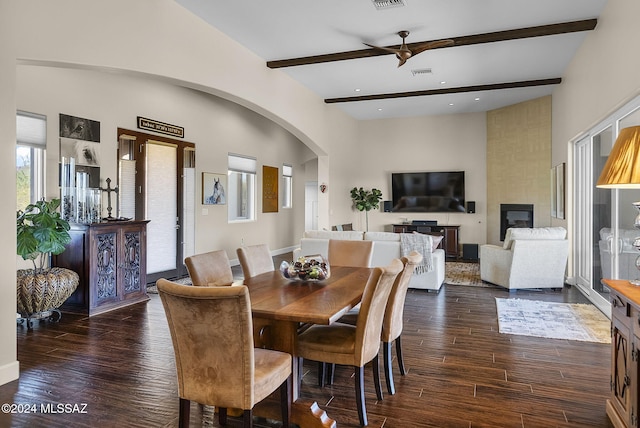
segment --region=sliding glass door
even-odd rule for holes
[[[634,229],[634,221],[637,213],[631,202],[640,201],[640,189],[603,189],[595,187],[597,181],[620,130],[626,127],[640,125],[640,96],[594,127],[579,139],[575,141],[573,146],[574,174],[573,246],[574,250],[573,269],[576,286],[597,306],[606,313],[610,313],[609,289],[600,282],[603,278],[626,279],[635,279],[640,277],[640,272],[636,266],[636,259],[640,254],[632,245],[635,238],[640,236],[640,230]]]

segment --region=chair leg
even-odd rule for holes
[[[227,408],[219,407],[218,410],[218,416],[219,424],[223,426],[225,426],[227,423]]]
[[[190,410],[190,400],[187,400],[180,397],[179,402],[179,428],[189,428]]]
[[[378,355],[376,355],[371,362],[372,362],[373,371],[374,383],[377,399],[381,401],[383,398],[380,376],[379,361]]]
[[[404,364],[403,357],[401,342],[401,336],[399,336],[395,339],[396,349],[396,354],[399,367],[401,375],[404,376],[406,373]]]
[[[291,404],[292,401],[291,396],[291,388],[292,376],[289,376],[283,383],[280,387],[281,410],[282,414],[283,428],[289,428],[290,424]]]
[[[318,362],[318,385],[320,388],[324,387],[324,382],[326,370],[326,363],[324,362]]]
[[[364,367],[362,366],[360,367],[355,367],[355,381],[356,395],[357,407],[360,424],[362,426],[366,426],[368,423],[367,419],[365,403],[364,386]]]
[[[383,342],[384,366],[385,377],[387,386],[388,393],[391,395],[395,395],[395,390],[393,378],[392,368],[391,343],[389,342]]]
[[[335,369],[336,365],[333,363],[328,363],[326,377],[325,381],[327,385],[333,385],[334,381],[334,377]]]
[[[252,428],[253,426],[253,418],[252,409],[247,409],[249,410],[244,410],[243,415],[243,427],[246,428]]]

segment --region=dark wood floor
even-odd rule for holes
[[[394,366],[397,393],[377,402],[372,385],[371,370],[366,371],[367,405],[370,427],[612,427],[605,413],[605,401],[609,393],[610,349],[605,344],[505,335],[498,332],[495,297],[531,299],[564,302],[587,301],[570,286],[561,291],[508,291],[494,287],[445,286],[439,294],[413,290],[407,295],[403,340],[408,375],[402,377]],[[33,331],[17,325],[18,350],[21,372],[20,380],[0,387],[0,402],[31,406],[28,414],[0,414],[0,427],[177,427],[178,405],[173,351],[162,306],[157,294],[149,302],[89,318],[65,314],[60,323],[36,322]],[[301,393],[303,397],[314,400],[344,427],[358,427],[351,369],[338,366],[334,385],[321,389],[316,386],[316,365],[306,364]],[[218,427],[210,408],[192,405],[192,427]],[[79,405],[68,409],[87,412],[43,414],[40,405]],[[236,420],[228,426],[240,426]]]

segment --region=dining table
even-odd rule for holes
[[[291,421],[301,427],[308,428],[318,427],[325,428],[336,427],[336,421],[330,418],[314,401],[300,398],[301,361],[296,355],[296,343],[299,332],[312,324],[328,325],[336,321],[360,302],[366,285],[373,268],[330,266],[330,277],[320,281],[298,281],[287,279],[277,270],[247,278],[242,282],[249,288],[254,332],[255,346],[287,352],[292,355],[292,371],[291,394],[292,400]],[[256,407],[256,413],[275,419],[280,419],[279,407],[271,408],[267,405]]]

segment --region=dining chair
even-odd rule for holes
[[[360,315],[355,326],[346,324],[336,323],[329,325],[314,325],[299,334],[296,347],[296,355],[302,358],[332,364],[348,365],[355,367],[355,384],[357,408],[360,424],[366,426],[367,420],[364,391],[364,365],[372,361],[377,396],[380,400],[382,394],[379,385],[379,372],[378,355],[380,347],[380,338],[384,313],[387,301],[396,277],[403,270],[403,263],[398,259],[394,259],[387,267],[377,267],[373,269],[366,283],[361,301]]]
[[[396,349],[396,357],[399,369],[402,376],[406,374],[403,357],[401,341],[401,336],[403,328],[403,322],[404,306],[409,283],[413,275],[416,266],[421,263],[423,257],[418,251],[413,251],[409,254],[401,259],[404,265],[402,272],[397,277],[391,291],[386,305],[381,336],[381,340],[383,344],[384,368],[387,390],[390,395],[395,395],[395,390],[393,378],[391,349],[394,342]],[[359,314],[359,310],[352,310],[339,319],[338,322],[356,325]]]
[[[280,404],[284,427],[289,427],[291,400],[292,359],[290,354],[266,349],[254,348],[250,297],[246,286],[195,287],[179,284],[161,278],[156,283],[166,315],[174,349],[178,382],[179,408],[179,427],[189,427],[190,401],[218,407],[220,425],[226,425],[228,408],[242,409],[244,428],[252,426],[252,410],[255,404],[261,401],[277,389],[280,393]]]
[[[196,286],[213,286],[232,285],[233,281],[233,275],[229,259],[225,250],[219,250],[195,255],[185,258],[185,263],[193,285]]]
[[[328,248],[328,261],[330,266],[370,267],[373,251],[373,241],[365,240],[345,240],[329,239]]]
[[[237,253],[242,270],[245,278],[249,278],[263,273],[275,270],[272,257],[269,248],[266,244],[259,244],[255,245],[241,247],[237,249]]]

